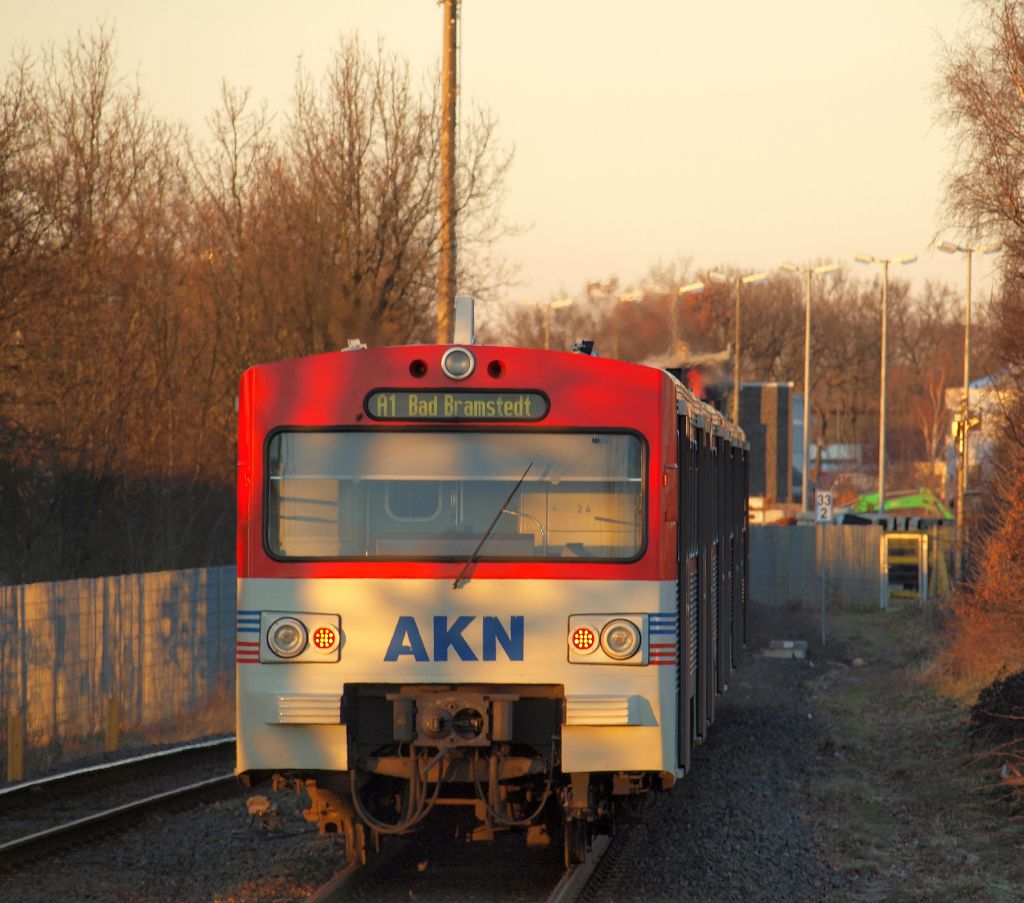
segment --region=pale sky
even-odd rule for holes
[[[461,79],[464,106],[475,102],[496,114],[501,143],[516,147],[504,216],[530,229],[498,250],[520,269],[521,282],[507,297],[547,300],[614,273],[626,284],[638,284],[652,263],[684,258],[696,268],[735,266],[751,272],[784,262],[838,261],[864,277],[880,271],[853,263],[857,251],[889,257],[918,252],[918,263],[892,271],[920,288],[927,277],[963,289],[964,260],[932,249],[932,238],[960,239],[939,220],[943,175],[949,161],[948,136],[936,122],[931,88],[936,79],[941,39],[952,41],[969,25],[969,4],[956,0],[861,0],[857,5],[826,0],[731,0],[715,3],[686,0],[516,0],[462,0]],[[203,132],[205,116],[217,105],[221,78],[266,100],[272,112],[287,113],[297,59],[318,74],[343,35],[355,33],[408,59],[414,74],[428,75],[440,62],[442,23],[436,0],[295,0],[288,4],[258,0],[183,0],[161,5],[124,0],[0,0],[0,54],[6,64],[15,45],[34,50],[105,22],[116,29],[119,70],[136,75],[154,112]],[[990,260],[976,266],[975,297],[992,286]]]

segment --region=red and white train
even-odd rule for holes
[[[237,678],[237,772],[252,784],[275,774],[303,780],[313,803],[306,815],[326,831],[344,831],[353,857],[386,834],[408,832],[444,811],[464,835],[487,839],[496,830],[521,826],[533,845],[562,835],[568,862],[582,859],[591,830],[606,830],[617,812],[651,791],[665,791],[689,770],[691,750],[705,738],[743,642],[747,577],[747,445],[741,432],[664,370],[589,355],[473,344],[362,348],[257,366],[242,375],[239,405]]]

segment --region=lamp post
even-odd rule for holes
[[[641,302],[643,298],[643,292],[638,289],[631,289],[614,296],[615,304],[612,311],[613,339],[612,357],[617,360],[620,359],[620,327],[618,315],[618,306],[622,304],[633,304]]]
[[[669,300],[670,312],[670,322],[671,348],[673,354],[678,347],[680,339],[679,334],[679,314],[676,300],[670,296]],[[689,294],[698,294],[703,292],[706,288],[705,283],[700,281],[685,284],[679,287],[675,293],[679,296],[683,296]]]
[[[459,0],[441,0],[443,7],[443,36],[440,152],[439,241],[438,305],[436,316],[436,340],[440,345],[452,342],[454,326],[454,310],[457,276],[456,217],[456,125],[458,89],[459,41]]]
[[[745,276],[732,278],[718,271],[714,271],[708,274],[711,281],[718,284],[734,283],[735,301],[734,324],[734,344],[735,350],[734,359],[732,411],[731,417],[735,424],[739,423],[740,367],[741,345],[740,316],[740,290],[742,284],[761,284],[767,281],[767,273],[758,273]]]
[[[972,262],[974,253],[991,254],[1000,251],[1003,244],[996,243],[975,247],[964,246],[943,240],[937,247],[941,251],[952,254],[959,252],[965,254],[967,267],[964,337],[963,372],[963,384],[957,428],[958,452],[955,553],[954,562],[954,576],[957,581],[962,580],[966,550],[966,519],[965,504],[967,489],[969,460],[968,445],[968,431],[972,423],[969,410],[970,348],[971,303],[972,299]]]
[[[878,494],[878,511],[884,518],[885,494],[885,441],[886,407],[887,355],[887,292],[889,267],[890,263],[909,264],[917,260],[917,254],[905,255],[895,258],[878,258],[872,255],[857,253],[854,258],[857,262],[867,264],[879,263],[883,264],[882,299],[881,358],[880,377],[879,457]]]
[[[544,308],[544,349],[549,351],[550,345],[550,337],[551,311],[572,305],[574,302],[572,298],[567,297],[556,299],[546,303],[528,300],[523,303]]]
[[[810,422],[810,404],[811,386],[810,382],[811,334],[811,292],[812,274],[825,275],[838,271],[841,267],[835,263],[812,267],[801,268],[792,263],[783,263],[780,268],[786,271],[805,274],[806,280],[805,305],[805,332],[804,355],[803,390],[802,470],[801,487],[801,499],[802,509],[805,513],[810,510],[808,495],[808,486],[809,464],[808,457]]]

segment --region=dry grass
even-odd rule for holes
[[[942,648],[927,670],[927,681],[940,693],[964,704],[973,703],[981,690],[998,679],[1024,669],[1024,611],[1010,611],[984,608],[960,596],[951,602],[951,615]]]
[[[910,610],[897,614],[842,614],[833,621],[834,636],[844,645],[844,659],[862,658],[864,667],[829,667],[812,690],[812,703],[825,720],[828,733],[818,773],[812,778],[811,795],[815,802],[815,818],[831,865],[850,881],[846,900],[943,901],[1018,901],[1024,877],[1020,827],[1012,809],[997,801],[1000,777],[973,761],[966,737],[967,709],[937,694],[924,676],[932,671],[931,655],[942,635],[927,613]]]
[[[991,526],[977,560],[977,574],[972,582],[958,588],[944,605],[947,627],[942,649],[929,670],[929,680],[938,691],[962,702],[974,701],[979,691],[995,680],[1024,669],[1024,462],[1018,462],[990,480],[989,490],[993,500],[989,518]]]

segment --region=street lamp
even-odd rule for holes
[[[1003,244],[996,243],[975,247],[964,246],[943,240],[937,247],[943,252],[953,254],[958,252],[966,254],[967,274],[965,309],[963,381],[959,418],[956,422],[958,446],[957,500],[956,505],[956,546],[954,562],[954,576],[958,581],[962,578],[966,547],[966,523],[965,502],[967,490],[969,458],[968,449],[968,431],[972,422],[969,411],[969,386],[970,336],[972,290],[972,262],[974,253],[991,254],[1000,251]]]
[[[883,267],[882,294],[882,320],[881,343],[879,443],[878,508],[880,515],[884,518],[885,492],[885,440],[886,406],[887,354],[887,292],[889,267],[890,263],[909,264],[917,260],[917,254],[905,255],[895,258],[878,258],[872,255],[857,253],[854,258],[857,262],[866,264],[881,263]]]
[[[808,451],[808,443],[810,427],[810,386],[811,288],[812,274],[824,275],[836,272],[840,269],[839,264],[832,263],[818,266],[801,268],[792,263],[782,263],[780,268],[790,272],[806,274],[805,331],[803,387],[802,471],[801,488],[801,499],[802,509],[805,513],[810,510],[808,495],[808,476],[809,472]]]
[[[674,354],[679,345],[679,317],[676,299],[669,297],[670,315],[671,352]],[[701,281],[686,284],[679,287],[675,293],[679,296],[683,296],[689,294],[698,294],[703,292],[706,288],[705,283]]]
[[[632,289],[613,296],[616,303],[612,310],[613,339],[612,356],[616,360],[620,359],[620,326],[618,314],[618,305],[640,303],[643,298],[643,292],[638,289]]]
[[[679,343],[678,312],[674,295],[683,295],[702,292],[705,288],[705,284],[699,281],[682,285],[673,291],[657,284],[647,284],[640,288],[636,288],[614,294],[607,289],[599,293],[606,299],[612,299],[617,305],[642,303],[650,295],[668,295],[670,326],[673,352]],[[620,335],[619,322],[614,308],[612,314],[613,337],[612,358],[619,359]],[[592,283],[587,286],[588,297],[598,294],[597,289],[605,289],[600,284]]]
[[[767,273],[758,273],[745,276],[732,278],[718,271],[714,271],[708,274],[712,282],[719,284],[735,283],[734,344],[735,348],[734,361],[732,411],[732,420],[739,425],[740,366],[740,292],[741,284],[761,284],[767,281]]]
[[[537,306],[544,307],[544,349],[549,351],[550,345],[550,335],[551,311],[557,309],[569,306],[574,303],[572,298],[566,297],[560,299],[556,299],[546,303],[529,300],[525,301],[526,304]]]

